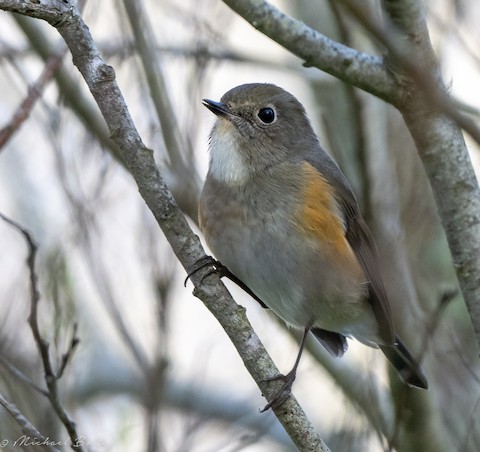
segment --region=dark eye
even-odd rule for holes
[[[269,107],[267,107],[259,110],[258,115],[258,117],[263,123],[268,124],[272,123],[275,119],[275,113],[273,109]]]

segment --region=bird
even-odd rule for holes
[[[265,409],[281,404],[289,396],[308,334],[313,334],[333,357],[341,357],[347,350],[347,338],[353,338],[368,346],[380,349],[398,372],[402,380],[409,386],[427,389],[428,383],[422,369],[395,331],[386,292],[379,269],[378,255],[372,235],[360,212],[355,196],[346,178],[336,163],[321,146],[303,106],[292,94],[271,83],[249,83],[235,87],[224,94],[219,101],[203,99],[203,105],[217,116],[209,138],[209,166],[199,201],[198,217],[200,229],[220,269],[291,327],[303,330],[301,345],[292,370],[285,375],[272,377],[284,379],[285,384]]]

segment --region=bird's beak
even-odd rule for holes
[[[207,99],[203,99],[202,101],[203,105],[216,115],[219,116],[224,116],[224,117],[233,115],[232,114],[232,113],[225,104]]]

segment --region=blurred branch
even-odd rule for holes
[[[14,404],[10,402],[0,393],[0,403],[4,408],[15,420],[21,428],[23,433],[26,435],[17,439],[12,445],[15,447],[17,442],[20,447],[24,446],[28,448],[34,446],[38,451],[37,447],[47,451],[56,452],[60,452],[58,449],[50,445],[53,441],[41,434],[18,409]],[[0,443],[0,447],[9,446],[8,440],[3,439]],[[6,440],[8,444],[4,444]]]
[[[340,0],[358,21],[376,38],[388,49],[391,69],[397,77],[409,76],[409,82],[413,82],[420,90],[426,101],[451,118],[475,140],[480,144],[480,130],[472,119],[462,113],[455,101],[451,99],[441,81],[437,61],[430,41],[423,10],[418,0],[398,1],[384,1],[385,5],[391,9],[390,13],[391,21],[386,19],[381,23],[352,0]],[[412,96],[405,92],[397,100],[385,98],[402,111],[407,106]],[[403,10],[408,17],[402,17]]]
[[[71,360],[74,352],[79,342],[79,339],[77,335],[77,324],[74,324],[72,337],[69,343],[68,348],[66,352],[62,354],[62,357],[60,365],[54,377],[58,380],[62,377],[65,370],[68,364]]]
[[[466,430],[464,439],[458,449],[459,450],[469,450],[469,444],[474,441],[471,440],[474,435],[474,433],[478,427],[477,420],[478,422],[478,414],[480,406],[480,397],[477,397],[476,401],[471,413],[466,419],[469,419],[468,424]]]
[[[27,263],[29,272],[31,299],[29,322],[34,339],[40,355],[44,369],[45,381],[48,388],[48,398],[55,412],[67,430],[71,443],[72,449],[81,452],[83,451],[82,442],[76,430],[76,425],[70,418],[63,406],[59,396],[57,382],[63,373],[64,367],[63,362],[58,372],[54,372],[49,350],[49,344],[41,335],[38,323],[38,304],[40,300],[40,295],[37,284],[37,276],[35,270],[35,263],[37,251],[37,247],[27,230],[17,223],[0,213],[0,218],[14,228],[23,235],[28,247],[28,254]],[[72,340],[71,345],[66,355],[65,361],[67,361],[78,342],[75,336]]]
[[[22,381],[33,388],[41,394],[47,397],[49,392],[39,386],[34,382],[26,375],[16,367],[8,361],[5,357],[0,355],[0,364],[13,376],[19,380]]]
[[[42,95],[44,89],[60,67],[67,50],[66,46],[62,45],[59,49],[49,56],[46,62],[43,72],[35,83],[29,87],[27,95],[7,125],[0,130],[0,152],[8,141],[21,126],[29,116],[37,101]]]
[[[228,48],[216,50],[202,45],[193,48],[189,46],[161,45],[153,43],[154,58],[158,58],[158,55],[167,55],[171,57],[211,60],[217,62],[222,62],[226,61],[236,63],[259,66],[269,69],[290,70],[298,73],[300,67],[290,59],[286,61],[282,61],[267,55],[259,57]],[[99,41],[98,48],[105,58],[118,57],[129,57],[133,55],[135,51],[135,41],[126,39],[116,42],[114,40],[106,41]],[[24,46],[14,47],[3,42],[0,51],[0,61],[26,57],[31,53],[31,48]]]
[[[118,145],[124,160],[138,186],[139,191],[154,215],[181,263],[187,269],[191,269],[205,254],[198,237],[194,235],[162,178],[155,163],[152,151],[145,147],[134,125],[115,79],[114,69],[103,62],[87,27],[74,4],[69,1],[44,0],[40,4],[29,3],[27,9],[22,2],[1,1],[0,8],[10,10],[17,4],[16,11],[45,19],[57,28],[72,52],[73,60],[83,76],[107,122],[114,142]],[[204,268],[192,275],[191,279],[195,286],[194,294],[201,299],[218,320],[236,347],[248,370],[269,400],[279,388],[278,382],[266,383],[265,380],[279,372],[253,330],[245,314],[245,309],[236,304],[217,275],[211,275],[202,281],[208,270]],[[297,446],[305,451],[327,451],[328,449],[309,421],[293,396],[290,396],[284,404],[274,410],[275,414]]]
[[[154,54],[154,58],[158,58],[158,54],[190,59],[211,61],[216,62],[231,62],[269,69],[284,70],[292,71],[298,74],[301,69],[293,58],[285,60],[280,60],[269,55],[263,55],[259,57],[228,48],[220,49],[216,50],[200,44],[193,48],[190,46],[180,46],[170,45],[166,46],[157,44],[153,45]],[[134,51],[134,42],[127,42],[118,43],[106,42],[100,42],[98,45],[101,52],[105,57],[109,57],[117,55],[131,55]],[[5,58],[15,51],[14,49],[7,49]],[[20,48],[17,53],[23,52]],[[3,57],[0,51],[0,59]]]
[[[59,90],[66,103],[85,125],[89,132],[94,135],[101,145],[110,150],[117,160],[121,162],[120,154],[115,144],[110,139],[104,120],[92,103],[83,94],[78,85],[78,81],[73,78],[65,67],[60,67],[55,74],[55,80],[58,85]],[[30,18],[15,14],[13,17],[26,36],[32,46],[37,53],[44,61],[48,61],[52,53],[52,48],[46,35],[38,24]],[[21,2],[6,2],[17,5]],[[55,14],[55,20],[61,20]],[[44,7],[49,11],[48,7],[49,3]]]
[[[422,336],[419,342],[423,344],[427,344],[432,341],[439,326],[446,309],[458,294],[456,289],[447,289],[441,293],[435,308],[431,313]],[[418,361],[421,363],[427,350],[427,346],[424,346],[420,351],[420,352],[417,356]],[[461,357],[460,351],[457,356]]]
[[[373,375],[360,375],[358,368],[353,369],[343,362],[339,360],[332,359],[321,345],[314,341],[309,341],[307,348],[312,355],[331,376],[333,380],[343,392],[350,403],[354,404],[365,416],[376,431],[384,437],[389,438],[392,434],[394,427],[394,409],[390,395],[386,390],[381,389],[382,387]]]
[[[192,149],[186,148],[186,144],[180,134],[177,121],[175,108],[171,102],[162,69],[161,69],[158,56],[155,50],[155,37],[148,20],[148,15],[143,9],[142,1],[132,0],[123,0],[123,4],[126,10],[134,36],[134,45],[142,62],[144,71],[161,128],[165,145],[171,161],[172,165],[180,170],[185,170],[185,162],[182,154],[185,153],[187,158],[192,156]]]
[[[88,203],[82,190],[78,190],[81,184],[77,179],[74,183],[69,183],[73,173],[68,171],[64,155],[58,148],[54,154],[57,174],[65,196],[72,210],[72,220],[78,235],[78,246],[83,254],[87,264],[86,269],[100,296],[100,300],[104,304],[107,314],[111,319],[121,339],[126,345],[129,351],[139,367],[145,372],[148,367],[148,360],[142,348],[130,332],[114,295],[108,274],[105,267],[103,257],[98,251],[93,235],[97,228],[97,218],[96,211],[87,207]],[[104,182],[102,178],[99,183],[101,187]]]
[[[20,48],[20,46],[16,47],[10,44],[11,43],[1,42],[0,55],[0,59],[1,61],[5,60],[10,61],[14,59],[26,57],[31,53],[31,48],[27,46],[22,45]]]
[[[477,51],[477,46],[472,46],[466,36],[470,30],[466,27],[463,22],[460,27],[456,23],[454,27],[446,23],[440,16],[434,6],[434,3],[429,7],[428,3],[426,6],[428,9],[428,15],[429,19],[435,22],[439,29],[445,29],[449,27],[449,31],[461,44],[462,48],[480,69],[480,57]],[[478,46],[478,40],[477,43]]]
[[[84,235],[82,250],[86,260],[88,271],[100,295],[102,302],[105,306],[108,314],[115,326],[117,331],[141,370],[146,372],[148,368],[148,359],[143,349],[129,330],[112,290],[110,280],[101,256],[96,250],[93,242],[89,235]]]
[[[127,16],[135,38],[134,42],[140,58],[162,133],[169,159],[169,165],[172,169],[177,179],[182,182],[175,189],[175,197],[182,208],[190,217],[196,220],[198,207],[196,194],[200,192],[200,178],[194,165],[193,150],[189,145],[188,141],[182,138],[178,124],[177,110],[171,101],[164,77],[155,48],[156,39],[148,19],[149,15],[143,9],[143,3],[138,0],[123,0],[123,4],[127,12]]]
[[[194,380],[178,378],[178,374],[170,377],[165,377],[160,410],[173,410],[186,413],[202,420],[213,420],[223,423],[228,423],[259,435],[268,437],[280,445],[292,447],[292,442],[283,428],[275,419],[274,414],[269,412],[259,417],[258,410],[248,396],[244,397],[232,391],[230,385],[225,391],[217,385],[212,386],[202,382],[198,375]],[[131,397],[142,403],[151,396],[150,389],[145,385],[143,377],[130,366],[122,357],[117,355],[109,356],[107,348],[102,348],[100,355],[96,358],[97,363],[89,361],[86,365],[92,364],[92,371],[87,378],[80,379],[72,389],[73,400],[85,403],[95,400],[98,396],[115,398],[120,395]]]
[[[477,387],[477,389],[480,384],[480,375],[477,374],[477,371],[473,363],[465,355],[465,350],[463,346],[459,342],[458,338],[455,334],[451,334],[451,341],[456,354],[459,358],[461,363],[467,372],[470,377],[474,380]]]

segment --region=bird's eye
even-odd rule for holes
[[[273,109],[269,107],[265,107],[267,108],[261,108],[258,113],[258,117],[263,123],[267,124],[271,124],[275,119],[275,113]]]

